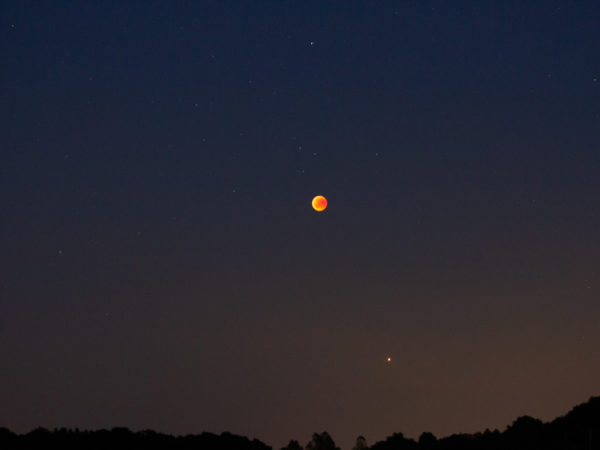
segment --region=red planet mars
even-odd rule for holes
[[[324,196],[318,195],[313,198],[312,202],[312,206],[314,210],[320,212],[326,209],[328,204],[327,200]]]

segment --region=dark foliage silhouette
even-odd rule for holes
[[[336,447],[334,442],[330,435],[326,432],[319,433],[314,433],[310,442],[305,446],[306,450],[341,450],[337,447]]]
[[[504,432],[487,430],[483,433],[467,434],[455,434],[438,440],[432,433],[423,433],[417,442],[406,438],[400,433],[396,433],[386,439],[373,445],[371,450],[403,450],[407,449],[426,450],[577,450],[600,450],[600,397],[592,397],[587,403],[577,406],[567,414],[548,423],[544,423],[537,419],[527,416],[518,417]]]
[[[355,444],[352,450],[366,450],[369,448],[367,444],[367,442],[364,436],[361,435],[356,438],[356,440]]]
[[[457,434],[438,439],[432,433],[424,432],[417,441],[407,438],[401,433],[395,433],[370,447],[371,450],[587,450],[600,450],[600,397],[591,397],[589,401],[574,408],[567,414],[547,423],[528,416],[519,417],[503,432],[486,430],[482,433],[468,434]],[[28,433],[19,435],[12,432],[6,428],[0,428],[0,449],[31,449],[56,447],[63,449],[95,449],[126,446],[130,447],[209,450],[272,450],[269,446],[257,440],[253,440],[226,432],[219,435],[208,433],[175,437],[149,430],[133,432],[125,428],[114,428],[110,430],[84,431],[61,428],[52,431],[42,428],[37,428]],[[305,450],[340,450],[327,432],[313,434],[311,441],[305,446]],[[364,436],[358,436],[353,450],[369,450]],[[298,441],[292,440],[280,450],[304,450]]]
[[[386,440],[375,443],[371,448],[373,450],[413,450],[418,448],[418,444],[414,440],[405,438],[402,433],[398,432],[391,435]]]
[[[430,450],[435,448],[436,443],[437,439],[436,438],[432,433],[428,432],[425,432],[420,435],[418,443],[419,443],[419,449]]]
[[[38,428],[26,434],[17,435],[4,428],[0,429],[0,448],[13,449],[32,449],[54,447],[64,449],[98,449],[115,448],[186,449],[228,450],[232,449],[247,450],[271,450],[271,447],[259,441],[225,432],[220,435],[205,432],[199,435],[189,435],[176,437],[148,430],[133,433],[126,428],[119,427],[108,430],[86,431],[73,430],[61,428],[51,432],[42,428]]]
[[[294,440],[290,440],[290,441],[287,446],[284,447],[280,450],[304,450],[302,446],[300,445],[298,441]]]

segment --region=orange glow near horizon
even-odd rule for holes
[[[312,202],[312,206],[314,210],[320,212],[326,209],[328,204],[327,200],[324,196],[318,195],[313,198]]]

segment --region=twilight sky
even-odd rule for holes
[[[94,428],[122,426],[181,434],[228,431],[254,437],[278,448],[294,438],[305,444],[313,432],[326,430],[346,449],[360,433],[371,444],[397,431],[415,439],[425,430],[440,436],[504,427],[524,413],[548,420],[599,393],[600,359],[600,6],[597,2],[539,1],[408,2],[214,1],[1,2],[0,24],[0,425],[22,433],[38,426]],[[311,210],[311,198],[324,194],[330,205],[322,214]]]

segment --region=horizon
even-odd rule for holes
[[[506,434],[515,427],[521,427],[520,434],[524,431],[539,433],[539,429],[534,431],[531,427],[532,421],[523,419],[532,419],[534,423],[538,423],[544,427],[551,427],[573,415],[578,411],[581,419],[581,411],[584,406],[588,408],[586,420],[597,421],[596,427],[600,427],[600,417],[598,407],[600,403],[600,396],[590,396],[588,401],[573,406],[567,413],[560,415],[549,421],[543,421],[537,418],[526,415],[521,415],[517,417],[503,429],[486,429],[471,433],[455,432],[447,436],[436,436],[429,432],[422,432],[418,438],[406,436],[400,431],[396,431],[383,439],[373,443],[369,446],[368,440],[362,435],[357,435],[357,439],[362,438],[364,443],[369,447],[385,444],[390,438],[401,436],[405,439],[413,441],[420,444],[422,439],[428,435],[437,442],[447,441],[460,436],[469,436],[473,438],[492,435],[496,436]],[[254,437],[240,435],[230,431],[224,431],[220,433],[214,433],[206,431],[182,435],[176,435],[166,434],[158,430],[145,429],[141,430],[132,430],[126,427],[115,426],[109,429],[99,429],[93,430],[61,427],[50,430],[43,427],[37,427],[27,433],[23,433],[17,436],[37,434],[41,431],[53,433],[65,431],[71,433],[96,433],[106,431],[111,433],[125,431],[135,434],[150,432],[164,435],[168,437],[179,438],[200,437],[206,435],[211,435],[216,437],[231,436],[246,439],[250,442],[257,441],[275,450],[284,446],[278,447]],[[584,424],[576,422],[576,426],[583,429],[588,435],[588,443],[590,450],[592,447],[592,433],[600,433],[600,428],[596,429]],[[312,436],[325,434],[336,440],[325,431],[315,431]],[[570,439],[578,440],[572,429]],[[289,443],[296,441],[302,446],[302,441],[290,438]],[[540,436],[531,435],[529,439],[540,439]],[[567,430],[563,429],[560,433],[564,437]],[[590,409],[594,403],[596,407],[596,412]],[[0,426],[0,430],[13,431]],[[535,442],[526,440],[530,445]],[[455,446],[461,444],[455,442]]]

